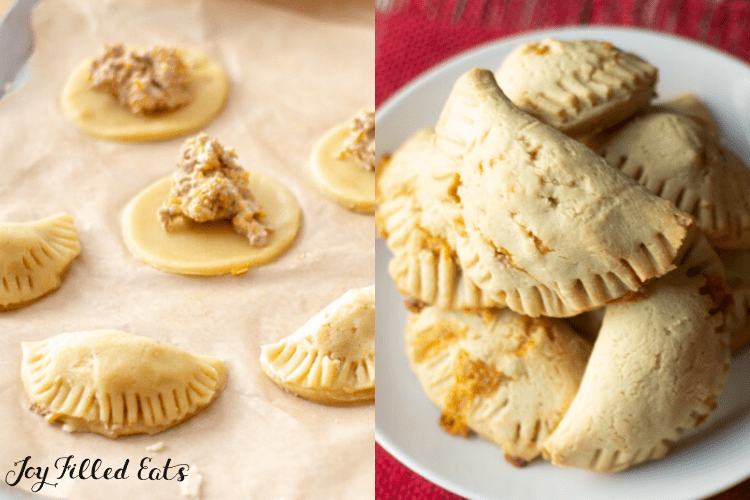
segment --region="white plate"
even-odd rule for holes
[[[726,489],[750,476],[750,394],[745,381],[750,380],[750,349],[746,349],[733,359],[732,370],[717,410],[703,426],[681,441],[667,457],[617,474],[596,474],[578,470],[561,468],[539,461],[519,470],[506,463],[500,449],[477,438],[468,440],[447,435],[437,424],[439,412],[425,397],[407,363],[402,333],[406,313],[401,298],[386,272],[390,253],[382,240],[376,240],[377,335],[378,379],[376,402],[376,440],[388,451],[408,467],[437,484],[460,495],[479,500],[638,499],[661,500],[682,500],[702,498]],[[609,28],[578,28],[537,32],[487,45],[452,59],[419,78],[381,106],[376,116],[378,153],[391,152],[418,129],[434,125],[455,80],[464,72],[474,67],[496,69],[507,54],[520,43],[550,36],[561,39],[584,38],[608,41],[623,49],[637,53],[660,69],[659,98],[669,98],[684,92],[693,92],[707,103],[719,122],[724,142],[744,158],[750,160],[750,67],[739,60],[703,45],[668,35],[646,31]]]

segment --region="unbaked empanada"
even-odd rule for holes
[[[21,372],[23,383],[34,411],[43,415],[48,422],[58,421],[64,424],[66,430],[94,432],[113,438],[123,435],[141,433],[154,434],[177,424],[206,407],[224,386],[226,379],[226,369],[222,361],[217,358],[192,354],[169,344],[115,330],[100,330],[62,334],[43,341],[22,343],[23,357]]]
[[[543,444],[543,455],[557,465],[575,467],[595,471],[619,471],[642,462],[663,457],[686,430],[701,424],[714,409],[728,374],[730,362],[729,337],[725,327],[725,316],[730,306],[723,278],[723,265],[703,235],[694,230],[678,258],[679,268],[647,285],[641,298],[608,306],[579,390],[559,426]]]
[[[579,137],[615,125],[649,104],[655,95],[658,70],[636,55],[621,50],[609,43],[590,40],[569,40],[561,41],[547,38],[542,41],[522,44],[508,55],[497,72],[498,81],[505,94],[520,108],[544,122],[573,137]]]
[[[375,292],[374,286],[350,290],[314,316],[296,332],[278,342],[262,346],[260,364],[266,375],[283,388],[304,398],[323,403],[334,404],[343,404],[372,401],[375,395]]]
[[[750,248],[750,171],[734,153],[719,143],[701,126],[693,119],[683,114],[667,112],[645,114],[630,121],[601,146],[600,153],[610,163],[657,195],[673,202],[678,208],[693,215],[698,226],[703,229],[713,246],[723,248]]]
[[[574,333],[564,320],[523,316],[506,309],[486,310],[480,314],[444,310],[434,307],[425,307],[418,313],[409,314],[405,330],[407,357],[428,398],[442,411],[441,426],[453,434],[468,435],[469,430],[502,447],[507,459],[516,466],[529,461],[540,455],[541,444],[554,429],[565,413],[579,386],[591,348],[589,343]]]
[[[461,219],[454,221],[457,255],[465,273],[485,292],[517,312],[534,316],[568,316],[599,307],[640,289],[645,282],[669,271],[691,220],[690,216],[675,209],[673,204],[657,197],[611,166],[587,147],[520,110],[503,94],[490,71],[474,69],[459,77],[436,126],[436,147],[462,161],[456,195],[461,205]]]
[[[61,278],[68,268],[72,260],[79,255],[81,248],[72,216],[62,213],[43,219],[26,223],[0,223],[0,277],[2,286],[0,286],[0,310],[17,308],[25,305],[57,289],[61,283]]]

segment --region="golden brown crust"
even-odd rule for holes
[[[436,144],[440,150],[460,163],[458,197],[462,200],[460,213],[463,231],[456,231],[456,252],[464,272],[491,298],[519,312],[530,315],[569,316],[604,305],[640,288],[647,281],[668,272],[691,219],[668,202],[661,200],[610,166],[582,144],[547,126],[515,107],[500,90],[491,72],[474,68],[458,79],[436,126]]]
[[[687,115],[666,111],[651,111],[628,122],[600,145],[599,151],[606,160],[655,194],[674,203],[679,209],[691,214],[714,246],[722,248],[742,248],[750,246],[750,172],[738,156],[715,140],[708,131]]]
[[[407,357],[428,397],[442,412],[439,424],[449,433],[466,436],[473,432],[502,447],[505,454],[518,464],[528,462],[539,455],[541,443],[555,428],[575,394],[590,351],[590,344],[578,336],[561,320],[521,316],[505,308],[472,313],[445,310],[426,306],[418,313],[409,314],[406,327]]]
[[[543,454],[554,464],[602,472],[622,470],[642,462],[663,457],[686,430],[701,424],[714,409],[728,374],[730,360],[729,339],[724,320],[730,304],[724,283],[723,266],[703,235],[697,229],[689,237],[678,258],[679,268],[647,285],[647,296],[642,300],[608,306],[584,377],[577,395],[559,426],[543,445]]]
[[[658,76],[658,70],[636,55],[621,50],[607,42],[588,40],[569,40],[561,41],[548,38],[540,41],[520,45],[507,57],[497,72],[498,81],[504,92],[519,108],[572,137],[584,136],[619,123],[639,110],[649,105],[655,94],[655,87]]]

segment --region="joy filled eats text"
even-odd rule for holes
[[[54,463],[54,471],[50,474],[50,466],[38,466],[31,463],[31,455],[13,463],[13,467],[5,474],[5,482],[11,486],[17,486],[23,478],[34,481],[30,491],[39,492],[45,486],[56,487],[58,483],[52,481],[66,479],[95,480],[128,479],[131,472],[140,480],[176,480],[181,482],[188,476],[189,466],[185,464],[172,464],[169,457],[162,466],[153,464],[151,457],[145,457],[140,460],[139,467],[129,471],[130,459],[126,459],[119,468],[105,467],[101,459],[92,459],[85,458],[79,462],[75,459],[74,455],[59,457]]]

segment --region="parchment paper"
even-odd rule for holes
[[[29,83],[0,103],[0,221],[30,221],[65,210],[74,217],[83,247],[58,291],[25,308],[0,314],[0,476],[13,482],[20,465],[13,464],[30,456],[28,466],[50,469],[41,495],[74,499],[183,499],[177,479],[138,479],[143,457],[152,457],[141,477],[147,478],[149,469],[187,463],[202,476],[202,499],[374,499],[374,406],[328,407],[297,398],[274,385],[259,369],[260,346],[289,335],[346,290],[374,284],[374,217],[350,212],[317,193],[308,175],[308,157],[313,144],[328,128],[351,117],[358,109],[374,107],[374,10],[371,0],[252,1],[248,0],[42,0],[33,13],[35,44]],[[59,93],[71,69],[84,58],[97,54],[104,44],[121,41],[127,44],[163,44],[201,49],[223,64],[232,82],[227,108],[205,130],[236,150],[243,166],[274,176],[292,191],[303,209],[303,228],[291,249],[274,262],[239,276],[200,278],[169,274],[147,267],[129,254],[122,241],[120,218],[126,202],[149,183],[172,172],[183,138],[157,143],[119,143],[89,138],[67,121],[60,110]],[[42,340],[59,333],[110,327],[172,343],[191,352],[222,357],[228,368],[227,386],[210,407],[177,427],[155,436],[124,437],[114,440],[92,434],[66,432],[30,411],[20,379],[21,341]],[[121,468],[128,459],[127,479],[58,479],[63,464],[56,459],[73,455],[72,463],[101,459],[100,476],[106,467]],[[38,479],[32,477],[12,487],[0,481],[0,496],[30,489]],[[147,451],[146,447],[163,441],[162,452]]]

